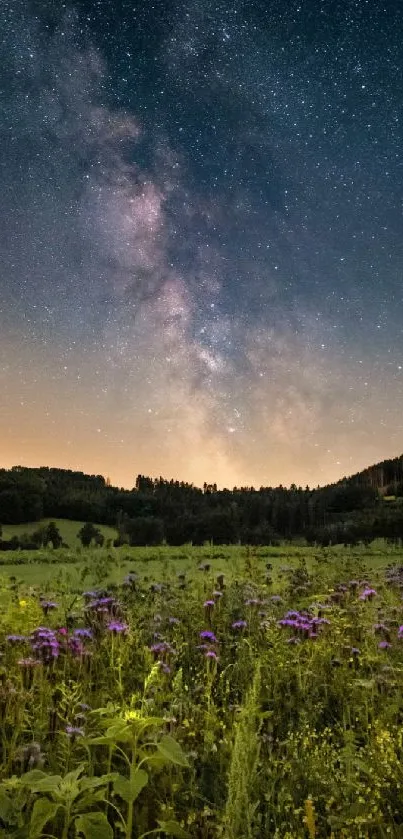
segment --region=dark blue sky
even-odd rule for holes
[[[402,193],[402,25],[398,2],[221,2],[186,0],[182,2],[4,2],[1,8],[0,86],[1,182],[0,370],[5,407],[1,421],[2,461],[64,465],[110,474],[116,482],[130,485],[136,472],[227,484],[324,483],[403,450]]]

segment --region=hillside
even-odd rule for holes
[[[83,526],[84,522],[80,521],[61,519],[52,519],[56,525],[59,531],[64,543],[73,548],[81,544],[77,534]],[[44,528],[50,523],[51,519],[41,519],[40,521],[23,523],[24,524],[4,525],[2,528],[2,536],[4,540],[9,540],[16,536],[19,540],[25,534],[31,534],[36,531],[39,527]],[[104,525],[98,525],[103,535],[106,543],[109,540],[115,540],[117,536],[116,528]]]
[[[382,495],[396,495],[403,496],[403,455],[393,459],[389,459],[377,464],[370,466],[361,472],[351,476],[348,480],[349,483],[376,488]]]

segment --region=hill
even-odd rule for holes
[[[80,521],[61,519],[52,519],[56,525],[65,544],[72,548],[78,547],[81,543],[78,537],[78,533],[84,525],[84,521]],[[2,536],[4,540],[10,540],[14,537],[20,539],[25,533],[30,535],[41,527],[45,528],[50,523],[51,519],[42,519],[38,522],[29,522],[21,524],[5,525],[2,528]],[[100,524],[99,528],[104,537],[105,541],[111,540],[115,540],[117,536],[116,528]]]
[[[370,486],[377,489],[382,494],[388,496],[403,496],[403,455],[393,459],[389,459],[369,467],[359,473],[352,476],[348,479],[349,483],[364,486]]]

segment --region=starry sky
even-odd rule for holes
[[[402,159],[403,25],[399,0],[99,0],[1,0],[0,17],[0,465],[56,466],[109,476],[115,485],[131,487],[138,473],[223,486],[325,484],[403,451],[403,298]]]

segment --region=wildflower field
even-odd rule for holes
[[[1,652],[0,712],[1,718],[0,838],[9,839],[139,839],[146,836],[239,839],[312,839],[316,837],[403,837],[403,551],[380,546],[376,549],[236,548],[132,549],[47,552],[3,562],[1,572],[0,648]]]

